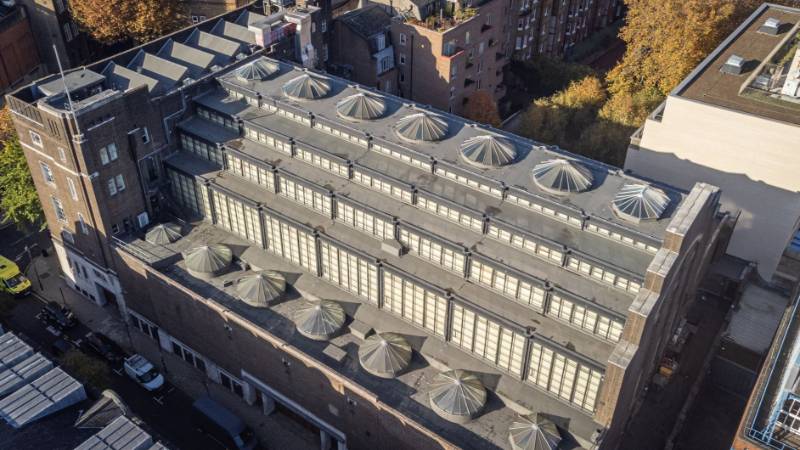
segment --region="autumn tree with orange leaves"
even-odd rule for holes
[[[462,113],[465,118],[481,123],[490,125],[494,127],[499,127],[501,123],[500,115],[499,114],[497,104],[490,93],[485,90],[477,90],[468,97],[468,101]]]
[[[183,2],[175,0],[69,0],[70,10],[76,22],[96,40],[106,44],[112,44],[132,38],[136,43],[143,43],[174,31],[190,24]]]

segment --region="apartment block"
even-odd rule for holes
[[[797,274],[800,230],[800,183],[795,170],[800,161],[796,143],[800,140],[800,82],[800,52],[798,48],[798,27],[800,10],[765,3],[748,18],[681,82],[649,117],[633,137],[626,157],[625,168],[636,174],[665,181],[687,189],[700,179],[721,187],[723,207],[739,218],[728,251],[732,255],[757,263],[760,277],[792,286],[800,281]]]
[[[568,448],[616,448],[675,328],[694,299],[697,283],[723,249],[732,217],[719,211],[720,190],[702,182],[685,191],[637,178],[611,167],[352,82],[266,57],[252,41],[259,34],[240,25],[253,11],[239,11],[66,75],[68,98],[60,78],[43,79],[8,96],[65,275],[76,287],[117,305],[133,332],[148,338],[164,353],[174,353],[204,377],[265,414],[284,414],[320,433],[320,448],[509,448],[527,438],[544,438]],[[478,38],[490,15],[486,10],[472,26]],[[69,177],[75,178],[78,200],[69,197]],[[114,281],[105,293],[101,277]]]

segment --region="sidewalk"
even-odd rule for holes
[[[41,299],[67,305],[74,313],[79,321],[92,330],[101,332],[121,345],[131,353],[135,352],[141,354],[160,368],[170,382],[190,397],[195,398],[206,395],[223,405],[252,426],[260,442],[268,448],[300,450],[307,449],[318,449],[320,444],[318,431],[307,428],[280,410],[274,412],[268,416],[264,416],[259,405],[249,406],[237,396],[211,380],[205,375],[173,353],[163,351],[157,342],[134,329],[130,330],[121,317],[116,305],[112,304],[100,307],[68,286],[61,276],[57,257],[51,252],[50,257],[36,257],[33,263],[39,275],[38,281],[31,266],[28,269],[35,295]]]

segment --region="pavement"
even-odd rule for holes
[[[129,353],[137,352],[151,361],[167,378],[167,387],[159,395],[148,392],[124,374],[120,367],[111,367],[110,388],[117,392],[135,414],[145,422],[154,436],[173,449],[203,449],[214,450],[224,448],[198,431],[191,421],[191,406],[194,398],[207,395],[226,407],[253,427],[257,437],[265,448],[301,449],[319,449],[319,430],[308,427],[289,413],[280,409],[268,416],[264,416],[259,405],[250,406],[173,353],[163,351],[156,342],[134,328],[128,326],[121,317],[115,305],[98,306],[69,287],[62,278],[55,253],[49,250],[47,257],[34,254],[33,264],[25,269],[32,281],[33,294],[21,299],[0,298],[0,304],[8,300],[14,306],[0,308],[0,318],[4,326],[25,337],[41,351],[50,356],[52,343],[62,337],[77,343],[90,331],[101,332],[115,341]],[[78,325],[59,336],[57,331],[46,327],[38,317],[40,311],[46,300],[69,306],[79,321]]]

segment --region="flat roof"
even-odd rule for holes
[[[202,244],[222,243],[228,245],[239,259],[247,261],[252,270],[276,270],[284,275],[290,287],[284,297],[269,308],[254,308],[237,299],[235,292],[236,281],[252,273],[234,268],[229,272],[206,282],[188,274],[182,259],[157,269],[179,284],[230,309],[260,328],[278,337],[373,393],[384,403],[395,408],[462,448],[474,448],[476,436],[481,436],[498,448],[508,448],[507,428],[518,414],[496,396],[490,396],[484,414],[464,425],[453,424],[437,416],[429,406],[426,385],[445,366],[475,371],[488,389],[515,403],[515,407],[548,414],[563,419],[562,427],[577,437],[588,440],[594,431],[602,427],[593,421],[591,414],[578,410],[507,374],[431,334],[371,305],[316,276],[226,231],[205,222],[191,223],[189,232],[175,243],[161,247],[177,254]],[[362,341],[347,331],[347,322],[341,334],[325,342],[310,340],[297,333],[292,318],[305,295],[339,302],[351,320],[357,320],[380,332],[394,332],[403,335],[417,352],[408,370],[393,380],[379,379],[363,371],[358,364],[357,348]],[[128,244],[122,248],[132,254],[152,252],[157,247],[141,239],[128,237]],[[323,352],[331,343],[347,353],[347,360],[340,363],[333,360]],[[588,337],[583,335],[583,341],[576,341],[578,348]]]
[[[671,204],[659,220],[636,223],[620,219],[612,209],[611,203],[620,188],[627,183],[648,183],[642,179],[627,175],[620,169],[500,130],[478,124],[457,116],[381,92],[375,91],[331,75],[316,75],[330,82],[330,94],[317,100],[297,100],[286,96],[282,89],[286,82],[310,72],[290,64],[261,57],[280,65],[280,71],[263,81],[242,80],[232,71],[217,77],[225,85],[238,87],[254,96],[257,92],[267,103],[283,105],[301,114],[312,114],[315,118],[329,121],[341,128],[348,128],[351,134],[365,136],[407,149],[493,181],[539,197],[572,210],[574,214],[583,214],[602,219],[634,232],[661,239],[674,212],[686,194],[673,187],[658,185],[671,199]],[[349,155],[353,145],[314,128],[289,120],[281,121],[275,115],[248,104],[243,100],[235,102],[226,101],[218,92],[197,100],[244,120],[261,123],[268,128],[284,125],[296,140],[322,140],[316,145],[322,149],[335,148],[337,152]],[[538,163],[555,158],[567,158],[577,160],[592,171],[595,181],[591,188],[585,192],[566,195],[556,195],[542,189],[533,181],[532,170]],[[481,169],[464,161],[460,154],[460,146],[466,139],[486,135],[497,135],[512,141],[518,154],[517,159],[512,163],[501,167]],[[393,129],[400,118],[420,112],[431,112],[447,122],[448,131],[444,139],[437,141],[408,141],[398,136]],[[376,120],[355,120],[342,118],[337,112],[337,104],[345,98],[358,93],[366,93],[379,98],[385,103],[386,113]]]
[[[114,420],[74,449],[75,450],[142,450],[149,449],[153,446],[153,441],[151,436],[125,416],[120,416]]]
[[[765,99],[752,96],[742,92],[744,84],[751,84],[751,75],[760,71],[761,66],[786,39],[797,33],[800,20],[800,9],[765,3],[750,16],[693,71],[672,91],[671,95],[709,104],[778,121],[800,125],[800,103],[774,99]],[[745,66],[744,73],[737,75],[724,73],[720,70],[732,54],[744,58]],[[767,34],[758,30],[768,18],[778,19],[781,24],[777,35]]]

